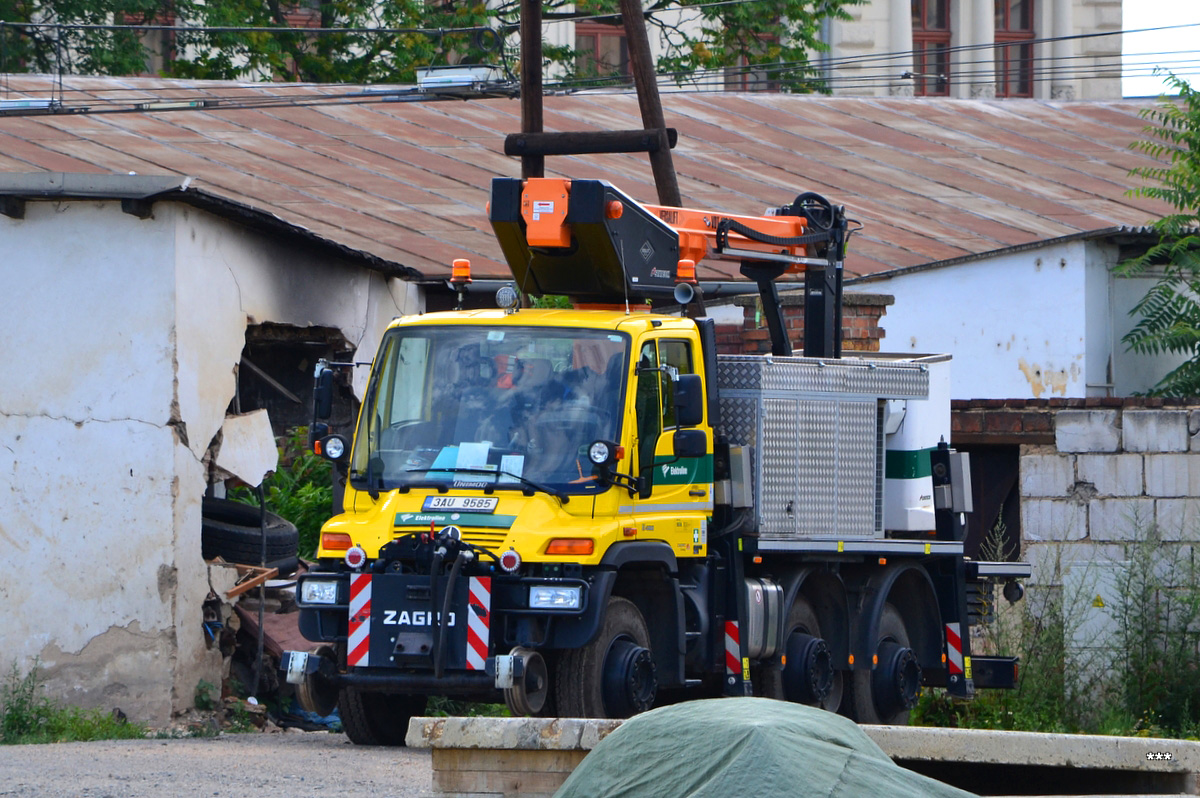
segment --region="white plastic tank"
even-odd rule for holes
[[[927,399],[888,400],[884,422],[885,436],[884,529],[898,532],[918,532],[935,530],[935,522],[930,453],[942,440],[949,441],[951,420],[950,405],[951,390],[950,371],[951,359],[949,355],[933,355],[902,358],[928,366],[929,372],[929,395]]]

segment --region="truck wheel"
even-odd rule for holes
[[[915,705],[921,681],[921,670],[915,654],[910,647],[909,639],[902,616],[892,604],[884,604],[880,618],[875,653],[877,664],[873,670],[857,670],[852,672],[850,696],[850,716],[860,723],[877,724],[907,725],[910,709]]]
[[[339,690],[319,672],[307,674],[301,683],[294,685],[296,696],[301,708],[322,717],[327,716],[334,712],[338,705]],[[314,648],[310,653],[320,657],[324,657],[336,662],[336,654],[332,646],[325,645]]]
[[[633,603],[621,597],[610,597],[598,637],[584,647],[563,652],[556,669],[556,689],[559,714],[564,717],[625,718],[647,710],[653,706],[657,691],[655,668],[649,646],[649,636],[643,616]]]
[[[514,683],[513,687],[503,690],[506,705],[514,717],[540,716],[546,708],[550,685],[547,664],[540,652],[517,646],[509,653],[524,658],[524,676]]]
[[[425,712],[425,696],[411,696],[362,691],[351,687],[343,687],[337,704],[345,733],[354,744],[365,745],[404,746],[410,718]]]
[[[834,670],[830,651],[824,640],[816,614],[807,599],[797,596],[792,605],[785,623],[784,643],[781,651],[783,663],[763,667],[761,673],[762,686],[760,694],[767,697],[812,705],[830,711],[836,711],[841,703],[843,692],[842,672]]]

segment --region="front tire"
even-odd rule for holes
[[[655,668],[649,646],[649,637],[644,617],[633,603],[621,597],[611,597],[598,636],[584,647],[563,652],[556,670],[556,694],[559,712],[562,717],[625,718],[647,710],[653,706],[657,691]]]
[[[351,741],[360,745],[404,746],[410,718],[424,714],[426,699],[422,696],[412,696],[363,691],[352,687],[343,687],[339,693],[338,707],[344,730]]]

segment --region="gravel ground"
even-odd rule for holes
[[[226,734],[213,738],[118,741],[38,745],[0,746],[0,796],[36,796],[40,798],[198,798],[205,795],[226,798],[268,798],[272,796],[370,796],[374,798],[426,798],[432,794],[429,750],[353,746],[344,735],[325,732],[288,732],[275,734]]]

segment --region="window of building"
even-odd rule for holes
[[[1034,0],[995,0],[995,24],[997,97],[1033,97],[1033,41],[1035,37],[1033,21]]]
[[[911,0],[914,60],[914,93],[919,96],[949,96],[950,58],[950,45],[951,37],[949,0]]]
[[[576,63],[577,73],[580,78],[595,78],[617,76],[627,77],[631,75],[627,42],[623,26],[608,24],[588,20],[576,22],[575,35]]]

